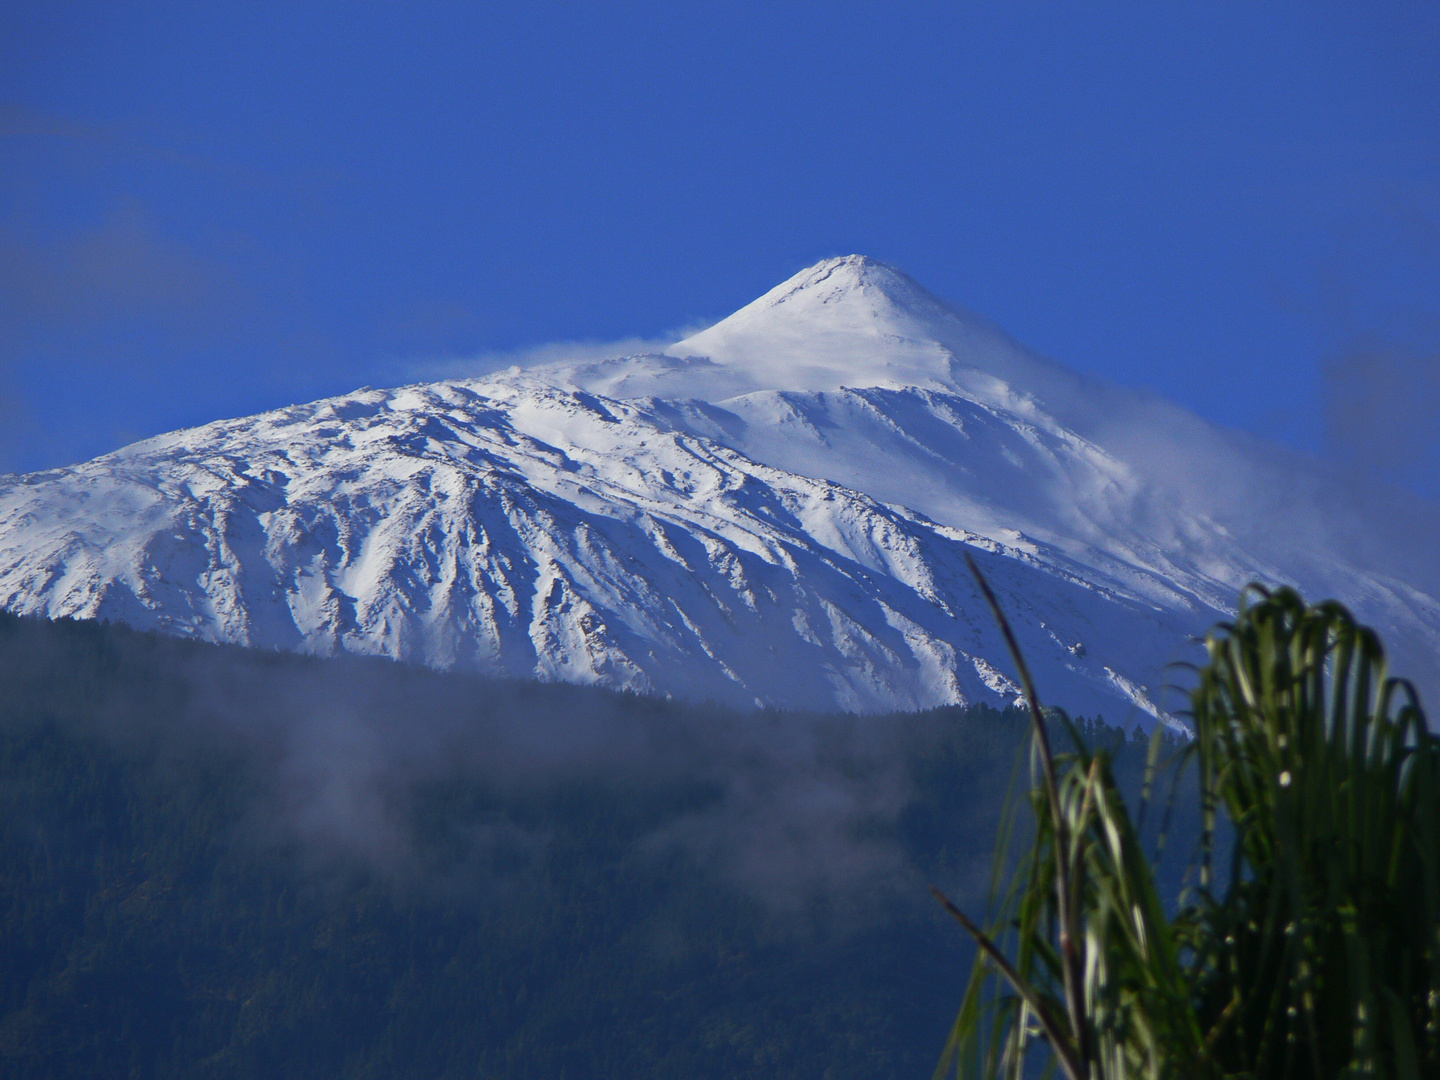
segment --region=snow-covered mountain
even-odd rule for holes
[[[963,562],[977,557],[1011,614],[1048,702],[1124,721],[1157,717],[1167,663],[1189,656],[1186,640],[1225,614],[1245,581],[1295,582],[1309,595],[1339,595],[1401,648],[1402,660],[1433,670],[1440,651],[1440,563],[1432,552],[1436,512],[1371,493],[1363,507],[1305,460],[1212,426],[1157,398],[1084,379],[1027,351],[981,319],[948,308],[897,271],[855,255],[813,266],[715,326],[660,353],[511,371],[482,378],[354,394],[153,438],[77,467],[0,479],[0,605],[19,612],[99,618],[254,646],[363,653],[738,703],[877,710],[1015,697],[1007,658]]]

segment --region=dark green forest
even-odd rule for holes
[[[0,1073],[8,1077],[859,1077],[931,1075],[963,993],[972,951],[927,892],[931,882],[983,912],[997,821],[1030,734],[1026,716],[984,708],[868,717],[733,712],[569,686],[508,683],[350,658],[316,659],[186,642],[102,624],[0,618]],[[1121,787],[1137,791],[1148,743],[1097,723],[1082,725],[1090,741],[1112,746]]]

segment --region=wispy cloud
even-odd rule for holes
[[[37,331],[64,329],[72,332],[119,318],[156,317],[182,328],[211,324],[236,306],[240,293],[239,285],[223,267],[208,261],[187,246],[161,235],[138,203],[122,203],[102,225],[45,239],[10,222],[0,228],[0,347],[13,347]]]
[[[23,442],[64,443],[65,432],[43,429],[33,420],[35,384],[76,376],[133,379],[157,376],[173,365],[175,347],[192,348],[221,340],[256,310],[253,300],[231,270],[159,230],[141,205],[132,201],[119,204],[99,225],[53,233],[16,219],[0,222],[0,471]],[[120,417],[90,417],[88,428],[123,422]]]
[[[782,921],[818,913],[846,925],[896,901],[898,895],[925,896],[900,834],[901,818],[916,800],[916,766],[942,752],[954,735],[954,717],[926,714],[879,723],[873,716],[744,715],[703,707],[667,705],[592,690],[479,682],[383,663],[343,659],[320,664],[161,642],[166,684],[184,707],[135,711],[121,700],[105,728],[118,741],[160,746],[177,758],[208,747],[245,752],[259,771],[248,835],[263,844],[298,845],[321,867],[363,860],[406,888],[447,888],[466,873],[488,874],[488,853],[497,846],[518,854],[545,846],[549,827],[518,812],[584,793],[607,805],[641,810],[628,845],[633,859],[683,857],[715,881],[750,897]],[[430,792],[458,785],[483,794],[497,808],[483,834],[470,835],[469,867],[432,863],[417,808]],[[52,647],[38,632],[26,640],[36,669],[68,666],[67,640]],[[117,647],[130,663],[153,664],[144,639],[126,637]],[[508,875],[523,877],[528,860],[513,859]],[[981,831],[988,841],[991,805]]]
[[[556,364],[583,364],[611,358],[661,352],[702,327],[692,327],[654,338],[633,337],[610,341],[558,341],[507,351],[486,352],[470,356],[429,357],[407,361],[399,367],[400,376],[415,381],[475,378],[513,367],[527,369]]]
[[[0,141],[19,139],[54,139],[104,157],[148,161],[211,177],[232,188],[308,196],[318,208],[325,193],[345,180],[337,174],[283,175],[216,157],[196,149],[200,139],[173,131],[157,139],[132,126],[98,124],[57,113],[41,111],[13,101],[0,101]]]
[[[1331,452],[1350,470],[1418,489],[1431,496],[1440,496],[1440,323],[1430,344],[1363,338],[1327,361],[1322,367],[1326,442]]]
[[[1440,310],[1432,284],[1440,279],[1440,221],[1426,201],[1410,192],[1395,191],[1384,202],[1368,208],[1364,230],[1354,235],[1344,233],[1328,238],[1326,254],[1316,261],[1308,284],[1276,288],[1271,296],[1279,309],[1307,325],[1322,344],[1317,368],[1322,423],[1319,448],[1363,490],[1377,480],[1434,498],[1440,497]]]

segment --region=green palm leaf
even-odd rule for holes
[[[1198,770],[1202,832],[1198,891],[1169,914],[1104,752],[1088,749],[1064,717],[1041,710],[1025,663],[988,586],[972,566],[1011,648],[1032,713],[1034,838],[984,930],[944,900],[981,948],[936,1076],[1019,1078],[1038,1056],[1071,1080],[1243,1077],[1292,1080],[1369,1076],[1411,1080],[1440,1075],[1440,748],[1408,683],[1388,677],[1380,640],[1336,603],[1308,607],[1292,590],[1247,589],[1237,619],[1212,631],[1191,701],[1195,738],[1181,757]],[[1047,727],[1057,722],[1068,729],[1075,753],[1055,755]],[[1214,864],[1223,832],[1233,837],[1222,889]],[[996,865],[1011,865],[1002,842]]]

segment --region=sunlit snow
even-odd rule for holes
[[[950,310],[898,272],[854,255],[813,266],[710,329],[657,354],[508,371],[481,379],[358,393],[158,437],[74,468],[0,479],[0,605],[17,612],[111,619],[214,640],[326,653],[341,651],[734,703],[875,711],[1016,698],[1011,665],[963,560],[978,558],[1016,625],[1047,702],[1120,721],[1148,723],[1161,712],[1168,664],[1195,657],[1190,638],[1227,613],[1242,583],[1258,578],[1348,600],[1411,659],[1440,656],[1440,567],[1413,538],[1436,523],[1358,511],[1308,463],[1215,428],[1154,397],[1086,380],[1028,352],[981,319]]]

